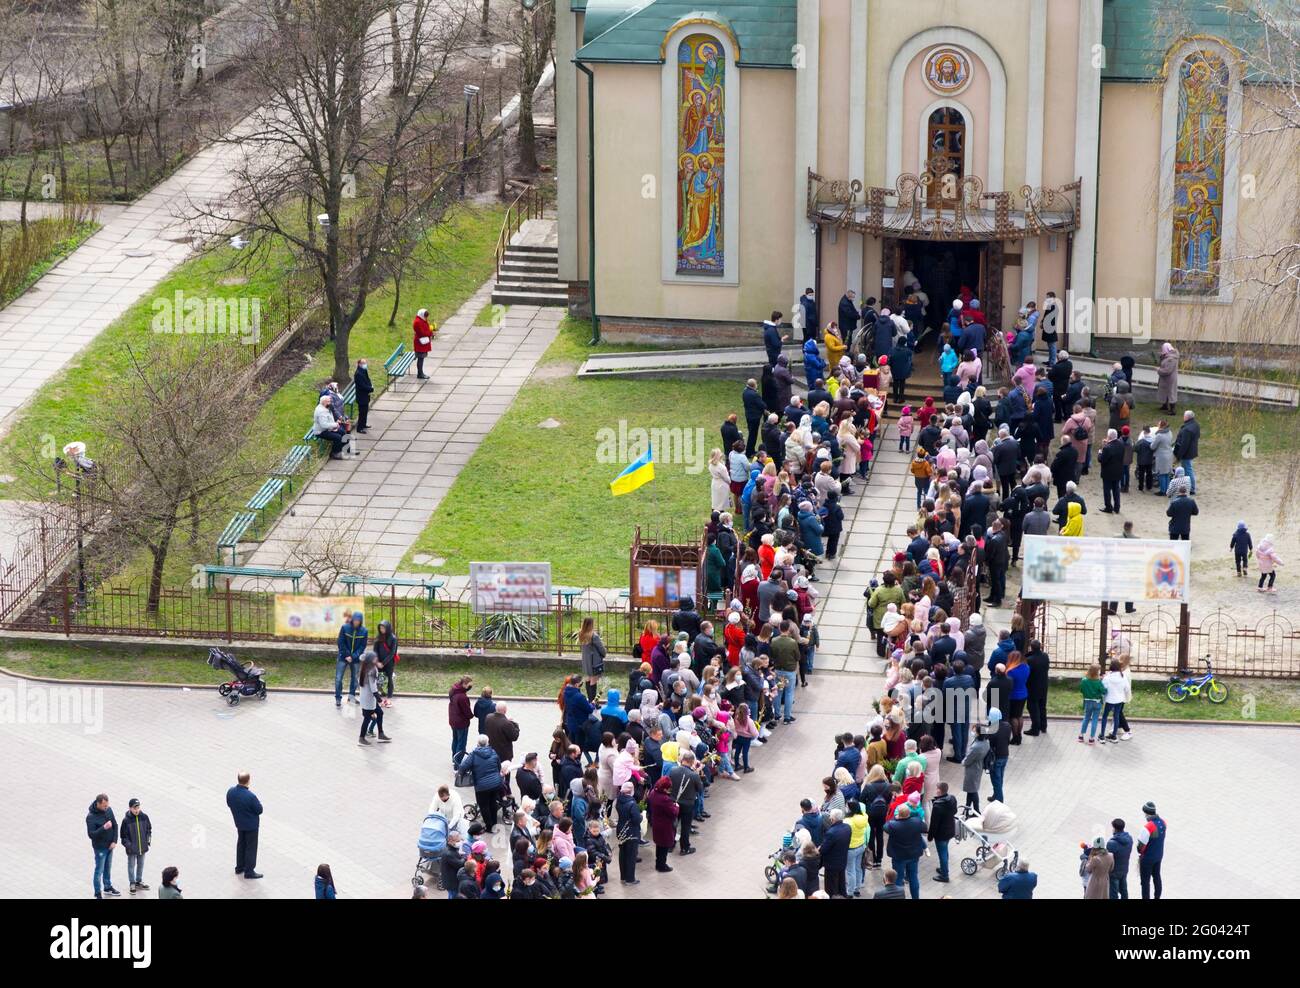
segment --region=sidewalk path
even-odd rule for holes
[[[500,326],[473,326],[474,319],[489,301],[493,283],[487,282],[439,329],[424,367],[432,380],[417,381],[413,370],[371,405],[368,433],[355,439],[359,455],[325,463],[297,500],[293,516],[283,515],[261,546],[245,559],[248,565],[280,567],[293,546],[321,519],[355,519],[368,553],[365,572],[372,575],[392,575],[475,450],[509,406],[556,335],[566,310],[522,305],[509,307]],[[372,378],[382,375],[382,362],[372,359]],[[304,429],[310,420],[311,408],[303,408]],[[402,329],[400,339],[409,343],[409,330]]]
[[[103,227],[26,292],[0,312],[0,430],[8,429],[14,412],[73,360],[75,356],[112,322],[155,287],[194,251],[190,239],[199,228],[184,219],[192,205],[224,201],[232,186],[231,165],[240,155],[230,144],[217,143],[197,153],[177,171],[133,203],[124,207],[110,207],[99,214]]]

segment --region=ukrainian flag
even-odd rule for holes
[[[654,479],[654,467],[652,447],[648,447],[646,453],[622,471],[610,484],[612,496],[619,496],[634,491]]]

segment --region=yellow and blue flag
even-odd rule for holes
[[[652,447],[648,446],[646,453],[623,470],[610,484],[612,496],[619,496],[634,491],[654,479],[654,464]]]

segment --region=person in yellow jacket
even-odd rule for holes
[[[855,799],[847,803],[848,814],[844,820],[850,827],[850,835],[848,857],[846,872],[846,894],[851,897],[857,896],[865,877],[867,841],[869,830],[869,821],[864,808],[859,800]]]
[[[1060,532],[1060,536],[1081,537],[1084,533],[1084,525],[1081,506],[1078,502],[1072,501],[1067,504],[1067,520]]]
[[[842,338],[837,323],[831,322],[824,331],[824,342],[827,352],[827,367],[831,370],[838,368],[840,359],[847,353],[847,347]]]

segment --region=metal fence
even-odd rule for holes
[[[15,541],[12,548],[4,557],[0,557],[0,624],[15,618],[48,583],[76,542],[77,523],[70,513],[59,513],[40,519],[36,526]]]
[[[1134,615],[1120,613],[1103,617],[1100,609],[1087,613],[1045,603],[1035,616],[1034,627],[1055,668],[1083,669],[1100,660],[1114,628],[1130,643],[1133,671],[1153,673],[1175,673],[1178,668],[1179,609],[1155,607]],[[1284,614],[1274,611],[1252,623],[1220,608],[1189,627],[1189,665],[1194,672],[1202,659],[1208,657],[1218,674],[1280,678],[1300,678],[1300,631]]]
[[[475,614],[468,587],[457,596],[428,600],[421,588],[391,588],[381,594],[364,596],[368,627],[374,628],[379,620],[387,617],[403,645],[476,651],[519,651],[557,655],[578,653],[578,635],[585,617],[591,617],[610,652],[627,655],[649,619],[666,628],[671,612],[632,607],[626,598],[591,589],[556,592],[550,605],[506,614]],[[105,584],[89,592],[85,607],[78,607],[75,579],[66,575],[42,594],[36,605],[0,618],[0,626],[6,630],[167,638],[197,638],[228,642],[269,640],[315,642],[321,640],[276,634],[274,588],[255,582],[235,590],[227,579],[211,591],[201,588],[164,588],[155,611],[149,611],[147,586]]]

